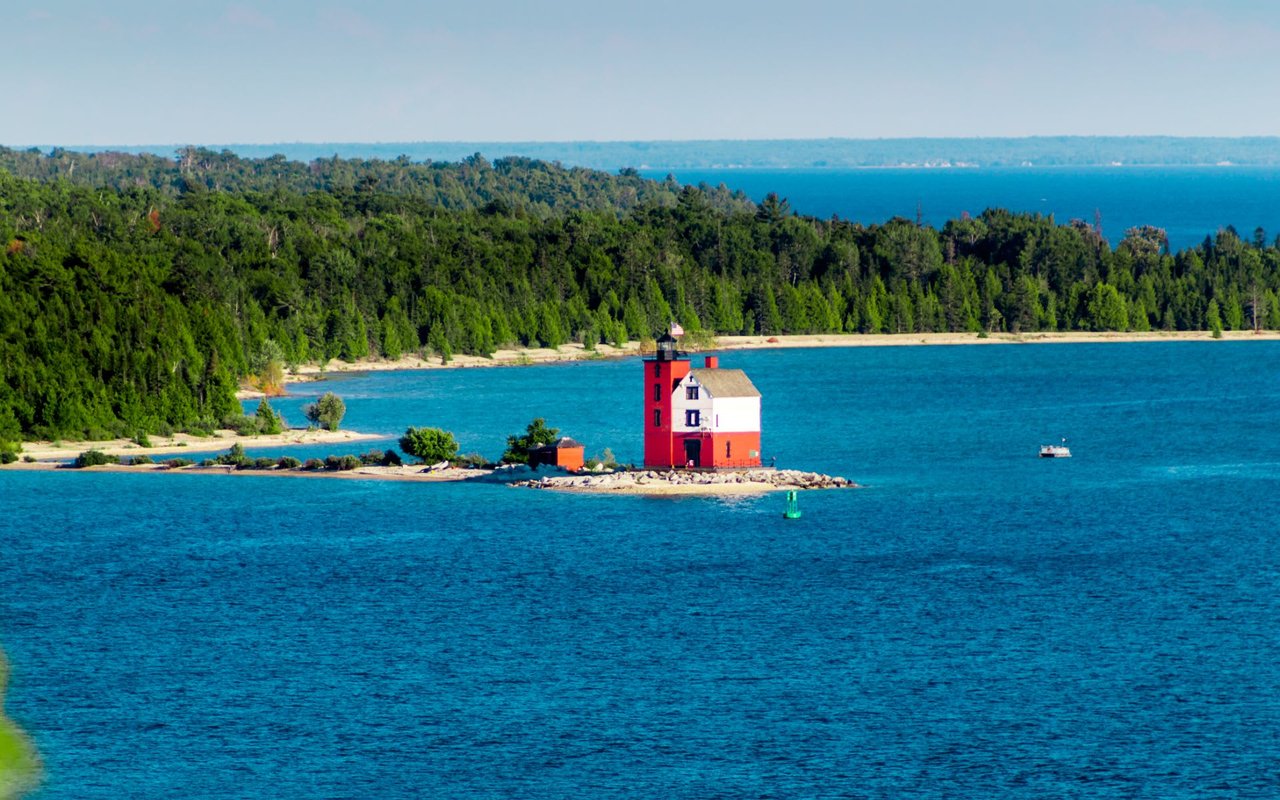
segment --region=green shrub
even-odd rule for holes
[[[344,455],[339,460],[339,469],[346,471],[357,469],[363,465],[362,461],[357,456],[351,455]]]
[[[383,451],[374,449],[363,454],[359,457],[363,465],[368,466],[377,466],[384,463],[385,455]]]
[[[202,467],[210,467],[217,466],[218,462],[213,459],[204,459],[198,464]]]
[[[282,432],[284,428],[284,422],[282,416],[271,407],[265,396],[260,402],[256,410],[255,416],[258,423],[258,429],[265,434],[277,434]]]
[[[173,436],[174,432],[174,428],[166,422],[161,422],[157,427],[156,432],[159,436],[168,438]]]
[[[218,426],[215,420],[211,418],[205,417],[192,422],[186,429],[189,434],[200,437],[207,437],[211,436]]]
[[[119,457],[112,455],[108,455],[100,451],[91,449],[80,453],[73,462],[74,468],[81,468],[119,463]]]
[[[345,404],[338,396],[331,392],[327,392],[318,398],[316,402],[304,406],[303,413],[311,423],[334,431],[338,430],[341,421],[345,414]]]
[[[302,462],[296,458],[288,456],[283,456],[277,462],[277,466],[279,469],[286,470],[296,469],[302,465]]]
[[[132,438],[132,442],[143,448],[150,448],[153,446],[148,434],[144,431],[140,431]]]
[[[275,459],[268,457],[260,457],[256,458],[245,458],[236,464],[236,469],[241,470],[269,470],[275,467],[276,463]]]
[[[19,457],[17,453],[11,450],[0,450],[0,464],[8,464],[16,462]]]
[[[460,455],[453,459],[450,463],[454,466],[466,468],[479,468],[483,467],[487,464],[487,460],[479,453],[473,452]]]
[[[235,466],[238,467],[248,460],[244,450],[243,445],[237,442],[230,449],[227,453],[217,456],[214,460],[214,464]]]
[[[253,436],[261,433],[261,421],[257,416],[239,415],[229,415],[222,420],[222,427],[233,430],[238,434],[242,436]]]
[[[21,460],[25,463],[36,463],[37,459],[31,455],[24,455]]]
[[[140,466],[153,464],[153,460],[150,456],[143,454],[130,457],[129,464],[132,466]]]
[[[164,466],[170,469],[175,469],[190,466],[194,463],[192,460],[183,458],[173,458],[163,462]]]
[[[544,445],[552,444],[556,439],[559,429],[547,427],[544,418],[534,418],[527,427],[525,435],[521,436],[513,435],[507,437],[508,447],[501,460],[508,463],[528,463],[528,456],[531,449]]]
[[[399,454],[394,449],[389,449],[384,452],[382,463],[383,466],[393,466],[395,467],[402,466],[402,460]]]
[[[407,454],[417,457],[425,463],[432,464],[451,460],[457,456],[458,445],[452,433],[438,428],[421,428],[409,427],[399,441],[400,449]]]
[[[302,464],[302,469],[310,471],[318,470],[326,468],[326,462],[317,458],[309,458]]]

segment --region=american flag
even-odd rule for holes
[[[681,325],[673,321],[670,326],[670,332],[672,336],[680,336],[684,335],[684,330]]]

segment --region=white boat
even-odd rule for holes
[[[1070,450],[1066,445],[1066,440],[1064,437],[1061,444],[1057,445],[1042,445],[1039,450],[1039,457],[1044,458],[1070,458],[1071,454]]]

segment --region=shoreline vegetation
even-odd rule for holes
[[[370,358],[396,362],[409,353],[461,362],[461,354],[484,360],[505,348],[615,347],[651,340],[677,321],[692,335],[760,338],[894,334],[905,339],[960,331],[960,338],[1043,333],[1280,330],[1280,241],[1265,230],[1209,229],[1202,243],[1173,251],[1165,231],[1147,224],[1105,236],[1099,214],[1091,221],[992,208],[934,225],[902,217],[872,222],[800,215],[774,193],[757,203],[739,191],[648,179],[630,168],[611,174],[519,158],[487,159],[477,153],[456,163],[322,159],[305,164],[274,158],[253,160],[190,146],[170,157],[0,150],[0,336],[0,446],[26,440],[95,440],[213,430],[241,413],[235,393],[249,376],[270,396],[279,392],[286,366],[340,360],[366,369]],[[278,428],[264,407],[263,424]]]
[[[929,333],[897,334],[831,334],[758,336],[721,336],[690,352],[761,349],[1046,344],[1174,342],[1218,341],[1233,342],[1280,340],[1280,331],[1223,331],[1219,338],[1207,331],[1099,332],[1041,332],[1021,334]],[[169,436],[152,436],[152,446],[141,446],[131,439],[36,441],[21,442],[20,454],[44,461],[71,458],[89,448],[112,456],[175,455],[212,452],[236,444],[253,447],[273,447],[355,442],[392,438],[390,434],[293,428],[274,434],[239,434],[229,429],[216,430],[208,437],[179,432]],[[509,349],[498,350],[490,357],[458,355],[447,361],[413,355],[392,359],[374,359],[350,362],[335,359],[324,365],[308,364],[285,376],[275,397],[287,394],[289,385],[319,382],[331,375],[401,370],[426,370],[529,366],[635,357],[644,353],[640,342],[629,342],[619,347],[601,344],[591,351],[574,342],[557,348]],[[235,393],[239,400],[260,399],[264,392],[244,386]]]
[[[1216,338],[1211,331],[1094,332],[1089,331],[1008,333],[943,332],[887,334],[830,334],[718,336],[699,347],[688,349],[692,353],[731,350],[846,347],[930,346],[981,345],[1175,342],[1214,341],[1280,341],[1280,331],[1223,331]],[[334,359],[325,364],[304,364],[284,378],[283,385],[321,381],[330,375],[402,370],[427,370],[527,366],[624,358],[645,354],[642,343],[631,341],[618,346],[598,344],[590,351],[579,343],[568,343],[556,348],[499,349],[489,357],[459,354],[446,361],[438,357],[407,355],[394,359],[370,359],[350,362]],[[263,391],[246,386],[236,393],[241,401],[264,397]]]

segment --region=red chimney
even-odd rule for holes
[[[705,368],[710,369],[718,369],[718,356],[705,356]]]

